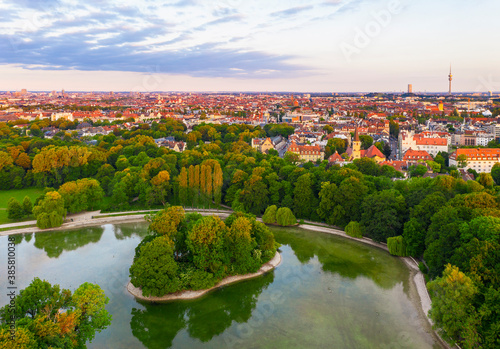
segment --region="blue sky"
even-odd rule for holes
[[[420,1],[402,0],[285,0],[250,1],[238,0],[109,1],[91,0],[2,0],[0,6],[0,90],[59,90],[210,91],[316,91],[331,92],[354,91],[402,91],[411,82],[415,91],[447,91],[447,75],[451,62],[454,77],[453,86],[454,91],[500,91],[500,77],[497,15],[500,11],[500,2],[496,0],[465,1],[461,0]]]

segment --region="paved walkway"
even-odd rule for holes
[[[23,233],[32,233],[41,232],[58,231],[78,228],[86,226],[104,225],[105,224],[133,222],[144,221],[145,216],[151,213],[151,210],[143,210],[139,211],[114,212],[106,213],[102,213],[99,211],[92,211],[76,214],[72,214],[67,216],[64,223],[59,227],[47,229],[41,229],[37,227],[26,227],[26,225],[35,225],[37,221],[30,221],[15,223],[0,225],[0,228],[19,227],[19,229],[13,229],[4,231],[0,231],[0,236],[4,236]],[[195,211],[203,215],[208,215],[215,214],[225,218],[230,215],[233,211],[210,209],[195,209],[187,208],[184,210],[188,212]]]

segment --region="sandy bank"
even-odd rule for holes
[[[129,282],[126,289],[135,297],[142,300],[154,302],[181,300],[189,300],[198,298],[215,289],[244,280],[250,279],[264,274],[278,266],[281,262],[281,256],[279,252],[276,252],[275,256],[268,262],[263,265],[257,272],[248,274],[231,276],[225,278],[218,283],[213,287],[208,289],[192,291],[192,290],[183,291],[170,294],[160,297],[146,297],[142,295],[142,290],[136,287]]]

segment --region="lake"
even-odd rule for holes
[[[113,316],[112,324],[88,344],[89,348],[339,348],[441,348],[427,323],[412,300],[415,296],[408,269],[401,260],[380,249],[336,236],[294,228],[272,228],[277,241],[281,243],[282,263],[274,270],[260,277],[224,287],[195,300],[156,304],[141,303],[127,292],[128,272],[137,245],[146,234],[147,223],[128,223],[115,225],[106,225],[62,232],[49,232],[17,236],[17,285],[19,289],[26,287],[35,276],[73,291],[85,281],[99,284],[110,299],[107,309]],[[0,259],[7,261],[7,237],[0,237],[1,244]],[[1,292],[0,302],[3,306],[7,302],[6,292]],[[2,290],[6,290],[5,278],[2,278]]]

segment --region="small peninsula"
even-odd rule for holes
[[[215,288],[242,280],[262,275],[277,266],[282,259],[277,250],[278,246],[272,233],[266,225],[256,220],[254,216],[238,212],[232,213],[224,222],[217,216],[203,216],[197,213],[186,214],[182,207],[174,206],[161,211],[151,218],[149,227],[150,235],[146,236],[136,248],[134,260],[130,269],[130,282],[127,288],[129,292],[139,299],[153,301],[197,298]]]

